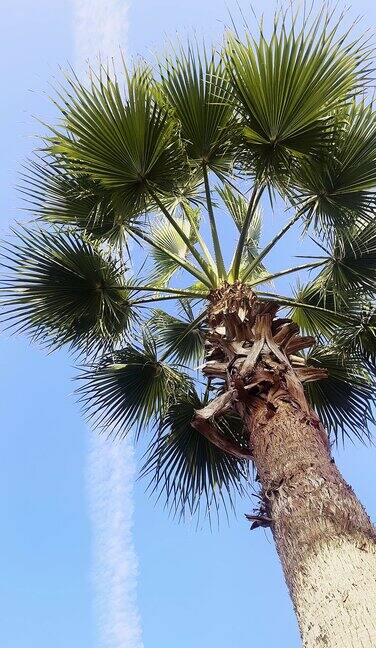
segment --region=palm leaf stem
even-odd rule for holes
[[[149,237],[146,233],[139,229],[133,226],[129,226],[129,231],[136,237],[140,238],[146,242],[154,248],[162,252],[175,261],[179,265],[197,279],[206,285],[209,289],[213,289],[213,285],[209,280],[200,270],[187,261],[181,257],[173,253],[157,243],[153,238]]]
[[[204,272],[210,280],[215,282],[217,278],[209,265],[202,257],[192,242],[170,213],[167,208],[163,204],[155,193],[150,189],[150,194],[166,218],[181,238],[193,256],[201,267]]]
[[[140,305],[155,302],[178,299],[182,297],[181,296],[171,295],[173,294],[167,295],[159,295],[158,293],[158,295],[137,299],[130,301],[129,302],[130,305]],[[195,295],[199,301],[207,297],[206,296]]]
[[[264,190],[264,186],[260,186],[256,183],[253,190],[248,207],[246,216],[243,223],[233,261],[230,275],[232,280],[236,281],[239,276],[240,267],[244,249],[247,239],[247,235],[254,214],[261,197]]]
[[[276,278],[306,269],[310,269],[324,265],[327,263],[327,258],[326,260],[314,263],[309,263],[303,264],[285,269],[286,270],[279,271],[273,274],[268,275],[261,277],[256,280],[249,283],[247,281],[247,285],[251,287],[262,284]]]
[[[218,274],[221,279],[225,279],[227,275],[220,244],[213,207],[207,168],[206,164],[203,164],[203,173],[207,206],[213,244],[217,268]]]
[[[298,220],[302,216],[302,212],[299,210],[288,222],[264,248],[252,261],[248,267],[247,271],[243,279],[244,282],[252,272],[277,243]]]
[[[183,203],[182,207],[185,215],[189,222],[198,242],[202,249],[206,257],[209,264],[212,268],[215,273],[217,273],[217,270],[215,262],[203,238],[200,233],[199,229],[190,214],[189,211]]]
[[[262,299],[266,299],[270,301],[278,302],[282,306],[284,305],[294,307],[294,308],[299,307],[310,310],[317,311],[321,312],[327,315],[332,315],[337,318],[340,317],[344,321],[349,323],[357,321],[352,317],[344,313],[340,313],[329,309],[324,307],[320,307],[316,305],[297,301],[291,298],[268,292],[257,292],[257,296]]]
[[[196,291],[192,291],[183,289],[177,289],[169,287],[163,287],[148,285],[126,284],[120,287],[114,287],[118,290],[137,291],[159,292],[172,294],[178,297],[207,297],[208,293],[204,293]]]

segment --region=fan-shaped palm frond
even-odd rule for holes
[[[124,220],[121,212],[117,207],[116,197],[109,191],[102,187],[98,181],[93,181],[88,175],[73,175],[62,166],[52,162],[38,162],[32,161],[28,173],[24,175],[24,179],[21,191],[28,196],[28,200],[31,205],[31,211],[41,219],[48,222],[75,228],[81,230],[98,241],[105,241],[120,247],[125,243],[129,213]]]
[[[153,223],[151,228],[150,235],[153,241],[158,247],[151,247],[150,252],[153,263],[153,268],[147,280],[158,285],[167,285],[176,271],[183,267],[179,264],[179,260],[184,262],[187,258],[189,253],[188,247],[174,227],[165,219],[161,219],[159,223]],[[195,241],[195,233],[189,221],[185,218],[175,216],[175,220],[184,233],[193,244]]]
[[[154,310],[150,324],[150,328],[154,331],[158,344],[166,349],[166,353],[170,355],[171,359],[183,365],[188,365],[192,364],[197,366],[202,361],[204,354],[204,338],[202,328],[202,323],[196,321],[190,308],[184,308],[185,315],[184,319],[173,316],[161,310]]]
[[[370,220],[370,210],[375,208],[376,200],[374,189],[376,182],[376,114],[371,105],[367,106],[363,103],[357,104],[353,102],[346,110],[342,109],[336,116],[336,124],[331,133],[326,147],[320,154],[309,160],[304,158],[296,168],[293,177],[293,182],[297,187],[294,192],[293,202],[303,211],[308,223],[312,222],[321,236],[331,232],[331,226],[342,227],[353,223],[355,219]]]
[[[233,507],[234,495],[244,493],[248,472],[248,462],[237,459],[220,451],[191,425],[195,409],[202,407],[202,403],[195,390],[190,390],[170,406],[147,452],[145,463],[142,469],[142,476],[150,477],[149,490],[165,497],[167,506],[173,513],[183,517],[199,514],[201,507],[210,518],[221,504]],[[241,420],[227,421],[223,419],[218,421],[218,427],[223,434],[234,438],[234,434],[241,434]]]
[[[190,44],[185,52],[182,48],[175,58],[169,58],[161,65],[162,87],[167,99],[168,104],[172,107],[181,127],[181,136],[185,144],[189,159],[199,165],[206,165],[211,169],[221,174],[227,173],[232,167],[237,148],[237,125],[234,114],[234,109],[229,99],[229,82],[224,72],[222,63],[216,60],[214,51],[208,56],[205,51],[202,55],[197,51]]]
[[[306,383],[307,396],[329,433],[333,433],[336,439],[340,435],[354,435],[360,439],[369,436],[369,425],[373,422],[372,407],[375,386],[370,376],[360,363],[358,358],[350,355],[344,356],[341,349],[333,347],[316,346],[308,355],[307,361],[308,365],[324,368],[328,371],[328,379],[316,382]]]
[[[243,120],[245,145],[245,163],[251,165],[258,177],[277,182],[291,166],[295,158],[321,149],[332,124],[329,113],[356,91],[360,83],[364,83],[363,61],[367,54],[358,42],[344,45],[344,37],[338,34],[339,24],[331,26],[331,15],[323,14],[310,25],[306,23],[299,30],[296,18],[291,28],[287,24],[287,16],[276,17],[273,32],[268,40],[262,28],[258,40],[247,34],[243,43],[237,36],[230,35],[225,53],[228,73],[235,98]]]
[[[9,276],[3,279],[1,284],[3,319],[16,331],[28,332],[41,343],[56,347],[66,343],[87,351],[99,346],[111,346],[124,336],[132,320],[132,312],[128,297],[128,291],[123,288],[124,282],[121,266],[108,253],[100,252],[77,234],[21,228],[15,232],[16,240],[2,244],[2,263],[9,271]]]
[[[191,175],[187,178],[186,182],[178,187],[173,194],[168,194],[164,196],[161,196],[161,202],[171,214],[175,214],[190,205],[194,208],[193,206],[199,207],[204,203],[203,186],[203,176],[202,171],[199,168],[192,170]],[[158,205],[151,200],[149,207],[150,211],[158,211]]]
[[[293,307],[290,314],[292,320],[299,326],[302,331],[310,335],[314,335],[323,336],[328,339],[332,338],[338,326],[342,326],[353,321],[347,317],[348,313],[347,307],[345,313],[336,311],[336,301],[332,292],[323,290],[322,284],[317,279],[303,286],[298,286],[294,299],[296,303]]]
[[[116,78],[112,79],[104,71],[97,82],[93,77],[90,87],[86,88],[74,78],[67,78],[72,92],[63,94],[60,99],[60,107],[63,117],[62,130],[51,129],[53,134],[50,140],[49,152],[55,157],[63,156],[65,165],[71,170],[88,175],[103,186],[117,194],[117,202],[124,215],[139,213],[145,209],[152,192],[174,193],[181,183],[186,183],[189,172],[179,134],[178,126],[165,109],[158,105],[149,86],[141,76],[128,77],[128,96],[124,99]]]
[[[331,291],[340,298],[342,292],[353,290],[363,290],[374,294],[376,287],[376,222],[374,218],[367,222],[360,221],[351,228],[336,235],[332,248],[330,260],[321,274],[320,280],[324,289]]]
[[[86,413],[97,426],[110,429],[114,436],[124,436],[134,425],[139,433],[145,427],[159,419],[182,390],[188,390],[189,380],[185,374],[181,373],[171,366],[158,360],[155,342],[148,332],[143,337],[143,348],[128,346],[105,357],[97,364],[84,370],[79,379],[82,383],[77,391]]]
[[[376,305],[362,301],[358,306],[354,314],[352,324],[343,325],[335,332],[335,341],[336,347],[341,350],[344,359],[350,354],[358,359],[360,363],[364,363],[370,373],[376,378]],[[357,305],[353,305],[354,312]]]

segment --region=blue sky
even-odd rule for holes
[[[95,533],[88,500],[88,468],[89,434],[72,395],[72,360],[63,352],[48,357],[22,339],[0,339],[0,514],[3,521],[0,539],[0,646],[7,648],[120,648],[120,644],[100,645],[93,581],[93,540]],[[270,535],[261,530],[250,533],[243,516],[253,505],[248,501],[238,502],[238,517],[214,531],[176,524],[144,494],[145,483],[136,483],[134,491],[134,519],[133,540],[138,559],[138,605],[145,648],[237,648],[243,646],[299,648],[297,629]],[[33,134],[40,129],[31,116],[36,114],[47,121],[54,114],[47,97],[50,82],[59,75],[58,66],[77,60],[77,24],[74,0],[2,0],[1,77],[2,82],[1,157],[1,237],[13,219],[26,217],[20,211],[20,200],[15,189],[20,166],[33,148]],[[226,4],[215,0],[141,0],[129,3],[127,32],[122,43],[128,54],[146,55],[164,46],[166,36],[183,35],[195,28],[199,34],[216,37],[227,20]],[[376,515],[376,498],[374,484],[376,450],[356,444],[336,453],[338,464],[374,519]],[[374,25],[376,9],[364,0],[359,0],[355,11],[366,14],[365,25]],[[264,2],[254,1],[255,9],[267,11]],[[130,493],[121,493],[128,508],[131,504]],[[122,5],[120,0],[113,0],[113,7]],[[279,252],[287,259],[288,249]],[[129,459],[126,447],[124,461]]]

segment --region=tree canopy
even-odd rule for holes
[[[5,328],[24,333],[52,350],[67,344],[80,365],[78,394],[88,416],[102,429],[120,438],[133,429],[137,436],[152,433],[142,472],[150,478],[150,487],[178,515],[217,510],[220,503],[232,504],[233,493],[244,491],[250,463],[222,452],[190,425],[194,410],[208,403],[221,388],[217,381],[202,377],[199,370],[204,356],[205,320],[210,294],[222,284],[240,282],[252,288],[259,300],[277,302],[315,343],[310,352],[298,352],[298,363],[327,369],[327,380],[306,384],[307,397],[334,438],[346,436],[368,437],[375,391],[376,325],[375,302],[376,260],[376,113],[367,96],[373,73],[373,50],[367,39],[341,30],[341,17],[323,12],[317,18],[278,13],[270,30],[260,24],[254,33],[227,30],[222,47],[204,48],[193,41],[179,46],[152,66],[142,61],[115,74],[108,66],[92,72],[87,84],[71,72],[55,93],[59,122],[50,126],[23,175],[21,184],[32,218],[2,243],[2,317]],[[311,238],[313,255],[287,268],[268,269],[268,254],[290,233]],[[225,415],[216,421],[219,436],[243,444],[242,420]],[[281,277],[304,277],[288,294],[280,294],[275,287]],[[229,263],[225,252],[231,239],[235,242]],[[270,237],[272,214],[280,229]]]

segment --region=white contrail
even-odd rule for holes
[[[124,0],[73,0],[74,12],[74,35],[76,63],[81,67],[88,59],[92,62],[99,54],[104,59],[118,58],[120,46],[124,50],[126,33],[128,24],[127,19],[128,3]]]
[[[143,648],[142,634],[136,599],[137,579],[137,559],[132,535],[133,519],[134,453],[130,440],[126,440],[120,444],[109,441],[90,430],[89,435],[88,473],[87,479],[93,542],[92,568],[98,648]],[[104,62],[111,59],[119,60],[120,48],[124,51],[127,26],[127,3],[122,0],[73,0],[73,21],[75,48],[75,68],[82,72],[88,61],[95,67],[98,57]]]
[[[88,480],[90,509],[93,533],[93,581],[95,592],[95,610],[98,633],[98,645],[102,648],[142,648],[141,626],[136,601],[137,573],[137,560],[132,536],[133,512],[134,459],[132,444],[127,440],[121,443],[110,442],[93,431],[90,435],[89,468]]]

